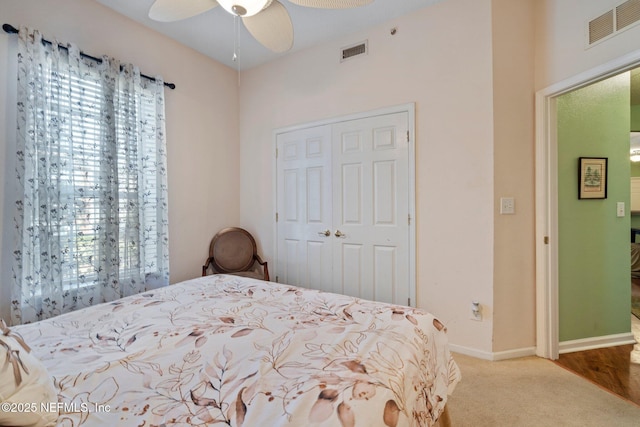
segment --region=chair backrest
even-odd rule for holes
[[[235,227],[229,227],[218,232],[213,238],[210,245],[209,256],[214,268],[221,273],[231,273],[249,270],[253,266],[257,252],[256,242],[250,233],[241,228]]]

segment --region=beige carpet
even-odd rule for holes
[[[502,361],[492,362],[481,360],[458,354],[453,355],[462,372],[462,379],[449,399],[448,406],[453,427],[516,426],[568,426],[593,427],[612,426],[620,427],[629,426],[640,427],[640,407],[612,394],[545,359],[531,357]]]

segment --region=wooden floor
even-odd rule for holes
[[[630,355],[634,345],[623,345],[609,348],[562,354],[556,362],[560,365],[628,400],[640,405],[640,364],[630,362]]]

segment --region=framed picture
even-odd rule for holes
[[[579,199],[607,199],[607,164],[608,158],[580,157],[579,160]]]

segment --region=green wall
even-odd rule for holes
[[[630,130],[633,131],[640,132],[640,105],[631,105],[631,118],[630,123],[631,125]]]
[[[630,162],[630,176],[632,177],[636,177],[640,176],[640,162]]]
[[[559,316],[559,336],[561,342],[630,332],[630,257],[629,240],[630,214],[620,219],[616,215],[616,202],[624,202],[628,208],[630,197],[629,133],[630,113],[629,72],[561,96],[557,101],[558,136]],[[578,157],[608,157],[608,195],[606,199],[578,199]]]
[[[633,104],[640,101],[640,69],[635,70],[631,71],[631,109],[630,130],[640,132],[640,104]],[[630,169],[631,177],[636,177],[640,176],[640,162],[630,162]],[[640,214],[633,214],[631,217],[631,228],[640,228]]]

